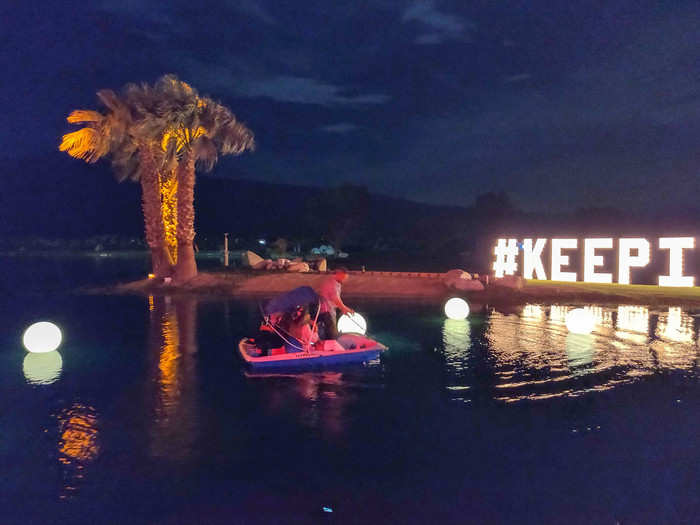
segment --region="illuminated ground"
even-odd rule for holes
[[[447,288],[436,274],[374,272],[368,273],[353,272],[344,287],[345,297],[384,298],[399,298],[428,301],[442,301],[450,296],[461,295],[477,302],[522,304],[530,302],[565,301],[572,303],[580,302],[645,304],[655,306],[700,305],[700,287],[686,288],[673,288],[643,285],[597,284],[528,280],[520,291],[491,284],[482,292],[461,292]],[[304,274],[274,273],[219,272],[215,273],[202,273],[190,283],[177,287],[145,280],[119,285],[109,290],[113,292],[143,294],[173,292],[236,296],[255,295],[267,295],[287,291],[295,287],[305,285],[316,286],[323,275],[315,273]]]

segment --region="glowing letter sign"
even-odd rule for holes
[[[683,249],[692,249],[695,245],[694,238],[689,237],[683,238],[659,238],[659,245],[660,249],[670,249],[670,275],[665,275],[659,276],[659,286],[694,287],[694,277],[690,276],[683,276]]]
[[[613,249],[613,238],[602,238],[600,239],[585,239],[584,244],[585,248],[584,267],[584,282],[599,283],[613,283],[613,277],[611,273],[595,273],[595,267],[604,265],[604,259],[602,255],[596,255],[595,249]]]
[[[542,261],[541,256],[547,240],[538,237],[533,248],[533,239],[524,239],[523,244],[524,259],[523,266],[523,277],[527,279],[532,279],[533,270],[537,279],[546,280],[546,275]]]
[[[494,249],[495,259],[493,266],[496,278],[515,274],[518,268],[518,260],[519,250],[523,251],[522,277],[529,279],[548,279],[542,259],[548,239],[538,238],[534,243],[532,238],[523,239],[523,243],[519,244],[517,239],[498,239]],[[693,287],[695,280],[694,276],[684,275],[683,260],[684,250],[695,249],[695,237],[663,237],[658,240],[658,249],[669,250],[669,274],[658,276],[658,286]],[[617,283],[622,284],[630,284],[631,268],[645,268],[651,261],[651,243],[645,238],[618,238]],[[597,268],[605,265],[605,257],[596,250],[612,250],[614,246],[614,238],[592,238],[583,240],[584,251],[583,264],[583,281],[593,283],[613,283],[613,273],[595,271]],[[576,250],[578,246],[578,238],[560,239],[551,239],[551,272],[550,279],[557,281],[566,281],[573,282],[577,280],[577,272],[562,270],[571,264],[571,255],[562,250]]]
[[[618,270],[618,284],[630,284],[630,267],[644,267],[650,262],[650,244],[646,239],[640,238],[619,239],[619,254],[618,259],[619,263]],[[632,248],[637,250],[637,255],[632,257],[631,253]]]
[[[494,251],[496,258],[493,267],[496,277],[500,278],[506,275],[513,275],[517,269],[517,262],[518,248],[516,239],[508,239],[507,244],[505,239],[499,239]]]
[[[561,250],[564,249],[573,249],[577,248],[577,239],[552,239],[551,274],[551,279],[557,281],[564,281],[575,282],[577,279],[577,274],[574,272],[562,272],[560,267],[569,265],[569,255],[562,255]]]

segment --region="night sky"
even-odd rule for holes
[[[530,211],[588,206],[613,206],[630,210],[697,207],[696,179],[700,168],[700,4],[697,0],[661,2],[606,0],[601,2],[374,0],[357,1],[239,0],[204,2],[115,0],[4,3],[0,10],[2,80],[0,87],[4,125],[0,127],[0,157],[29,160],[56,150],[60,135],[71,129],[64,119],[72,108],[97,108],[95,92],[103,87],[117,89],[129,81],[150,81],[171,72],[229,106],[256,134],[258,151],[219,164],[214,175],[317,186],[349,182],[365,185],[373,192],[430,203],[470,205],[478,194],[505,189],[520,208]]]

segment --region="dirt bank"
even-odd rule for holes
[[[566,283],[547,281],[526,281],[522,289],[516,290],[493,284],[488,285],[483,292],[464,292],[448,289],[441,280],[441,274],[407,272],[351,272],[350,277],[343,287],[344,297],[410,300],[441,302],[451,296],[462,296],[480,303],[502,304],[549,303],[643,304],[653,306],[683,306],[700,307],[700,288],[661,288],[656,286],[622,285],[593,285],[586,283]],[[138,281],[92,291],[100,293],[135,294],[193,294],[209,296],[227,296],[231,297],[270,296],[304,285],[316,287],[325,274],[313,273],[297,273],[216,272],[201,274],[187,284],[176,286],[149,280]]]

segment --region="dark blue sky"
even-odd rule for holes
[[[631,209],[695,207],[700,160],[700,2],[654,2],[609,0],[600,2],[375,0],[345,2],[290,0],[235,0],[207,2],[113,0],[65,2],[6,2],[0,11],[2,81],[0,89],[5,125],[0,128],[0,157],[25,157],[55,151],[60,135],[70,129],[63,119],[72,108],[96,106],[95,92],[101,88],[118,88],[129,81],[151,81],[171,71],[205,93],[224,102],[255,131],[259,146],[255,154],[220,163],[214,174],[309,185],[328,185],[348,181],[367,185],[371,191],[431,203],[469,205],[479,193],[504,189],[526,211],[608,205]]]

